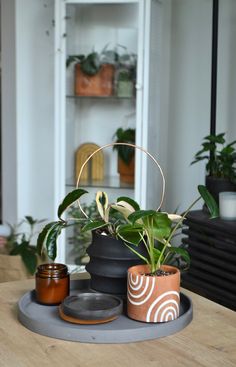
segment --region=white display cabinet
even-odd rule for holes
[[[56,179],[59,183],[56,194],[59,203],[66,193],[75,187],[75,153],[78,147],[85,143],[94,143],[100,146],[111,143],[114,139],[114,134],[118,127],[136,129],[136,144],[146,149],[156,157],[158,150],[158,131],[160,124],[160,65],[161,35],[162,28],[161,17],[162,4],[157,0],[113,0],[108,1],[82,0],[55,0],[55,130],[56,134],[55,147],[56,164],[55,169]],[[135,87],[135,94],[131,97],[117,97],[115,84],[113,94],[107,97],[79,96],[74,94],[74,62],[66,68],[66,61],[71,55],[88,54],[94,51],[100,52],[104,49],[115,50],[120,54],[127,52],[137,55],[137,63]],[[117,171],[117,153],[111,148],[106,148],[104,152],[105,177],[102,182],[81,181],[80,186],[89,191],[86,200],[93,201],[96,190],[103,190],[107,192],[111,201],[121,195],[133,196],[140,204],[142,208],[149,207],[157,208],[161,186],[160,176],[157,168],[147,155],[136,149],[135,160],[135,180],[134,185],[120,183]],[[70,263],[68,241],[61,236],[58,257],[59,261]]]

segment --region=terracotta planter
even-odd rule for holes
[[[90,261],[86,266],[86,270],[90,273],[91,279],[91,288],[97,291],[113,294],[118,294],[126,296],[127,290],[127,272],[128,268],[138,263],[140,264],[143,262],[127,247],[126,247],[122,241],[111,237],[99,234],[93,231],[92,242],[87,251],[90,257]],[[146,257],[146,252],[144,247],[140,246],[139,248],[142,254]]]
[[[130,318],[140,321],[147,322],[167,322],[176,319],[179,315],[179,310],[180,298],[179,294],[180,290],[180,273],[178,269],[174,267],[165,265],[161,266],[163,270],[173,272],[173,274],[166,276],[146,276],[144,274],[149,272],[149,265],[138,265],[128,269],[128,278],[127,283],[128,287],[127,292],[127,313]]]
[[[109,96],[113,95],[113,88],[114,72],[115,70],[113,65],[107,64],[102,65],[98,73],[92,76],[83,73],[81,69],[80,64],[75,64],[75,95],[82,96]]]
[[[123,159],[118,158],[118,173],[120,174],[120,178],[121,182],[123,182],[133,184],[134,182],[135,163],[135,161],[134,156],[128,165],[122,160]]]

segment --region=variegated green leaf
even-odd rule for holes
[[[91,222],[87,224],[82,228],[82,232],[92,231],[103,227],[107,226],[108,223],[107,223],[103,221],[94,221],[92,222]]]
[[[108,222],[109,210],[108,204],[109,205],[108,201],[108,197],[106,193],[107,192],[98,191],[96,195],[96,200],[98,211],[101,217],[104,221]]]
[[[63,200],[61,204],[59,205],[58,210],[58,218],[61,219],[61,217],[64,211],[72,204],[76,201],[83,195],[86,193],[87,193],[87,191],[82,189],[76,189],[67,194],[66,196]]]

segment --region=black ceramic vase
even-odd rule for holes
[[[86,270],[90,273],[91,279],[91,288],[97,291],[111,294],[126,295],[127,289],[127,271],[129,267],[143,263],[141,259],[136,255],[120,240],[93,232],[92,241],[91,245],[88,247],[87,252],[90,257],[90,261],[86,266]],[[144,245],[139,245],[139,252],[145,253]]]

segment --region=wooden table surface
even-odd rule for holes
[[[23,326],[17,319],[17,300],[25,293],[34,288],[34,280],[0,283],[0,366],[9,367],[50,367],[54,366],[61,367],[69,366],[86,367],[167,367],[204,367],[236,367],[236,313],[230,310],[186,290],[183,290],[185,294],[189,295],[193,301],[194,313],[193,321],[182,331],[168,337],[149,341],[125,344],[89,344],[59,340],[34,333]]]

